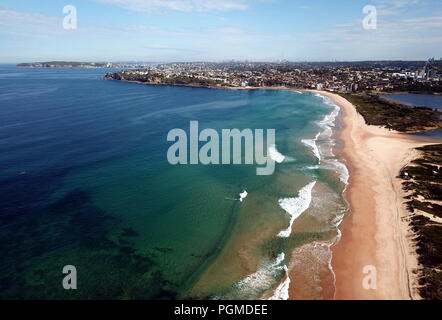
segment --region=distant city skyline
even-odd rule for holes
[[[248,60],[253,61],[336,61],[385,60],[426,60],[431,57],[442,58],[442,2],[438,0],[341,0],[338,4],[325,0],[309,1],[293,0],[91,0],[52,0],[44,1],[20,0],[0,0],[0,40],[2,47],[0,54],[0,63],[13,63],[60,60],[71,61],[140,61],[151,62]],[[63,29],[63,20],[68,14],[62,11],[67,4],[76,7],[78,24],[76,29]],[[362,11],[367,4],[377,8],[376,30],[363,28],[363,19],[368,15]]]

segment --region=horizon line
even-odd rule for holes
[[[135,60],[134,59],[124,60],[125,59],[119,60],[85,60],[81,59],[77,60],[71,59],[65,60],[61,59],[61,60],[54,59],[29,61],[13,62],[8,62],[0,61],[0,64],[4,65],[9,64],[38,63],[58,62],[75,63],[145,63],[166,64],[170,64],[177,63],[175,64],[194,63],[264,63],[341,63],[350,62],[354,63],[363,62],[425,62],[432,58],[436,61],[442,61],[442,57],[438,59],[432,57],[425,59],[378,59],[372,60],[368,59],[358,60],[289,60],[285,59],[275,60],[260,60],[238,59],[214,60],[193,60],[173,61],[175,60],[163,61]]]

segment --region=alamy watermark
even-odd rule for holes
[[[275,167],[275,162],[282,162],[285,158],[277,152],[275,148],[275,129],[245,129],[241,130],[237,129],[222,129],[220,133],[213,129],[205,129],[199,132],[199,126],[198,121],[190,121],[189,135],[182,129],[174,129],[170,130],[167,136],[167,141],[174,142],[169,148],[167,154],[167,159],[170,164],[175,165],[182,164],[180,165],[192,164],[217,165],[221,164],[226,165],[233,164],[237,165],[242,164],[251,165],[255,164],[259,166],[256,170],[256,175],[270,175],[274,173]],[[200,148],[200,143],[204,144]]]
[[[76,30],[78,26],[77,19],[77,10],[75,6],[71,5],[67,5],[63,7],[62,11],[65,15],[63,20],[62,25],[65,30]]]
[[[366,15],[362,21],[362,25],[365,30],[373,30],[377,29],[377,10],[376,6],[372,5],[366,5],[365,7],[364,5],[362,12]]]
[[[71,265],[66,265],[65,267],[64,265],[62,272],[67,275],[63,278],[62,285],[65,290],[76,290],[77,288],[77,271],[75,266]]]
[[[363,267],[362,273],[365,274],[362,281],[362,285],[365,290],[376,290],[377,288],[377,269],[375,266],[371,265],[367,265]]]

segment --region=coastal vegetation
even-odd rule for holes
[[[381,126],[391,130],[395,130],[401,132],[415,132],[442,128],[442,121],[440,120],[441,112],[430,108],[422,107],[413,107],[398,103],[378,97],[374,95],[362,94],[342,94],[343,97],[352,103],[356,107],[358,112],[363,116],[367,124]]]
[[[407,201],[407,208],[412,214],[409,220],[410,226],[415,235],[416,252],[418,256],[419,267],[417,271],[419,282],[419,291],[421,296],[425,299],[442,299],[442,223],[439,222],[442,217],[442,207],[440,204],[442,200],[442,144],[438,144],[417,148],[420,153],[420,157],[412,162],[401,170],[399,177],[403,179],[403,189],[408,192]]]

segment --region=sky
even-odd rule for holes
[[[0,0],[0,63],[13,63],[58,60],[81,61],[142,61],[149,62],[245,60],[254,61],[345,61],[368,60],[425,60],[431,57],[442,58],[442,0],[225,0]],[[70,13],[63,13],[63,7],[70,5],[76,8],[77,29],[64,29],[63,22]],[[376,25],[371,18],[371,28],[364,28],[363,22],[369,14],[363,10],[368,5],[376,7]]]

